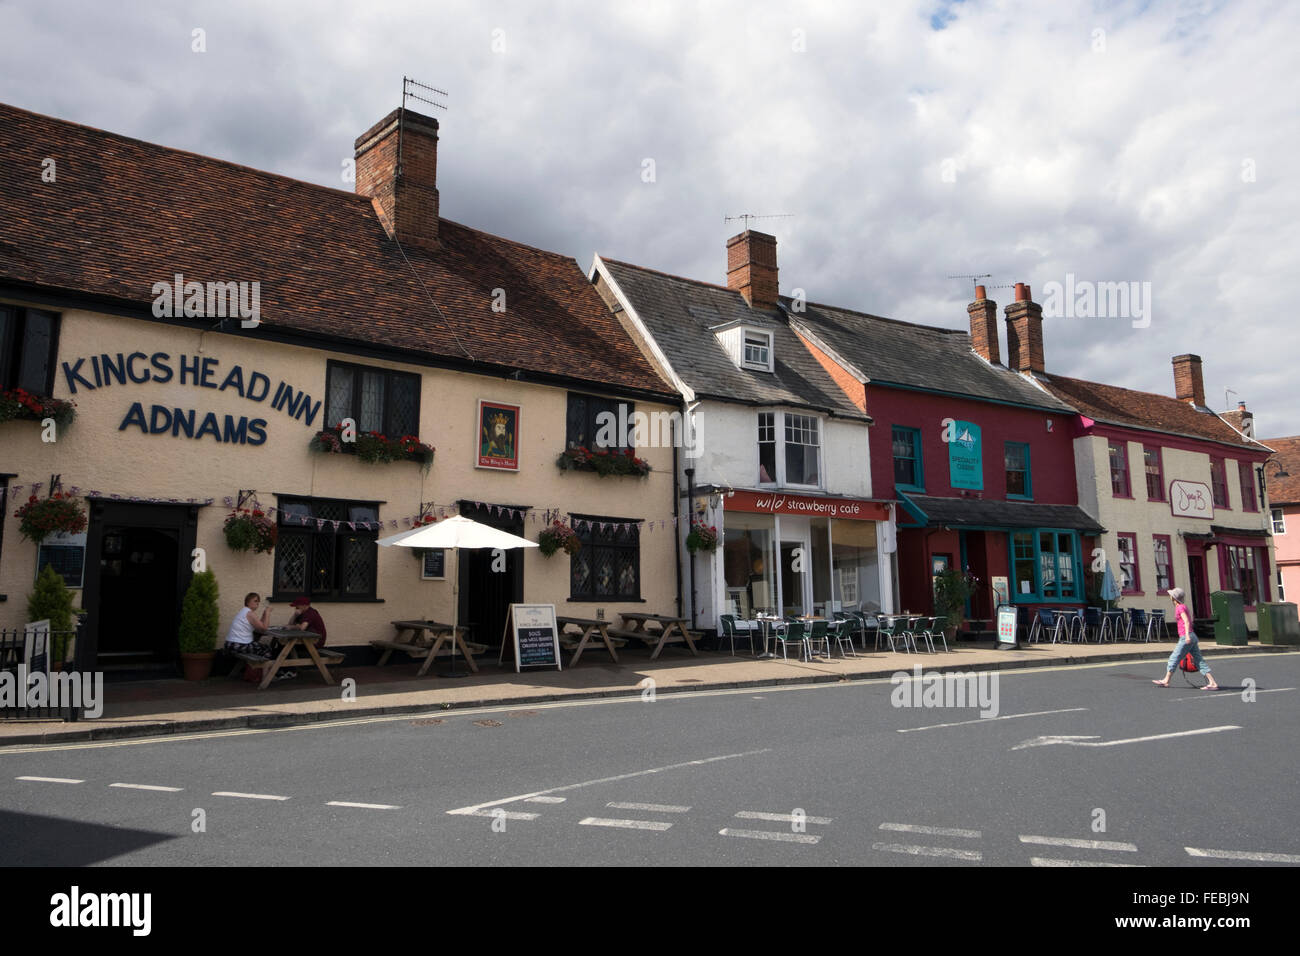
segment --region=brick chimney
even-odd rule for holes
[[[1174,372],[1176,398],[1181,401],[1189,401],[1199,407],[1205,407],[1205,398],[1202,371],[1202,358],[1194,354],[1184,354],[1173,357],[1172,361]]]
[[[433,249],[438,248],[439,198],[436,182],[438,123],[436,119],[409,110],[397,109],[355,140],[355,192],[376,201],[385,230],[403,243]]]
[[[994,364],[1000,363],[999,335],[996,303],[986,298],[986,288],[978,284],[975,288],[975,301],[969,304],[967,308],[969,317],[972,348],[986,360]]]
[[[1004,308],[1007,326],[1008,368],[1018,372],[1045,372],[1045,364],[1042,329],[1042,307],[1033,302],[1030,286],[1018,282],[1015,287],[1015,301]]]
[[[1254,438],[1253,413],[1248,410],[1245,402],[1239,402],[1236,409],[1221,413],[1220,417],[1247,437]]]
[[[778,271],[776,253],[776,238],[770,235],[750,230],[729,239],[727,243],[727,287],[740,292],[751,308],[770,308],[778,303]]]

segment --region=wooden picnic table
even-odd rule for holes
[[[270,627],[266,632],[269,636],[281,641],[283,645],[279,654],[273,659],[258,658],[252,655],[235,653],[237,664],[229,676],[233,678],[239,676],[242,671],[249,667],[259,667],[264,671],[258,690],[266,689],[281,669],[287,667],[314,665],[327,685],[334,685],[335,681],[326,664],[337,664],[345,658],[341,653],[325,650],[319,650],[315,645],[323,636],[314,632],[293,627]],[[300,646],[306,649],[308,657],[289,656]]]
[[[556,620],[561,632],[561,639],[567,636],[571,639],[565,645],[567,650],[572,644],[572,635],[564,632],[565,627],[571,625],[580,629],[582,633],[570,662],[570,667],[575,666],[587,645],[595,646],[591,639],[593,635],[598,635],[615,664],[618,660],[615,645],[619,641],[609,635],[609,621],[568,616],[557,616]]]
[[[394,651],[401,651],[416,660],[423,658],[424,662],[418,672],[418,676],[424,676],[445,643],[449,645],[444,653],[454,654],[457,647],[466,660],[471,671],[477,674],[477,666],[463,634],[470,629],[463,625],[456,627],[453,641],[453,626],[442,622],[405,620],[391,622],[396,630],[395,640],[371,640],[371,645],[384,650],[378,662],[378,666],[384,665]],[[475,644],[476,649],[484,649]]]
[[[619,612],[622,618],[631,624],[631,628],[617,629],[613,632],[619,636],[642,640],[648,645],[655,643],[650,659],[656,659],[666,644],[685,642],[693,656],[698,656],[698,652],[685,626],[689,619],[662,615],[637,612]],[[656,632],[646,628],[647,623],[653,623],[660,625],[660,630]]]

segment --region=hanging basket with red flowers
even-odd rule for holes
[[[718,534],[715,526],[707,526],[700,523],[693,523],[686,540],[687,548],[693,553],[702,552],[711,552],[716,550],[718,542]]]
[[[539,550],[543,556],[549,557],[562,549],[571,556],[581,550],[581,542],[579,536],[573,528],[560,520],[556,520],[549,526],[541,531],[538,538]]]
[[[232,511],[226,518],[223,528],[227,544],[233,551],[240,552],[270,553],[275,547],[278,536],[277,524],[259,508],[250,509],[244,508]]]
[[[636,456],[631,449],[615,450],[598,449],[593,451],[581,446],[577,446],[565,450],[557,459],[556,465],[562,470],[594,471],[602,477],[609,475],[620,475],[646,477],[652,470],[652,466],[647,461]]]
[[[21,388],[7,391],[0,391],[0,423],[15,419],[42,421],[46,418],[52,418],[58,426],[62,427],[71,423],[75,417],[75,402],[35,395]]]
[[[319,453],[334,454],[352,453],[361,461],[371,464],[388,463],[405,460],[418,461],[426,467],[432,466],[435,448],[423,442],[415,435],[406,435],[395,440],[375,431],[357,432],[351,441],[344,441],[343,428],[340,424],[319,430],[309,442],[309,450]]]
[[[29,497],[28,501],[14,513],[20,519],[19,532],[23,537],[36,543],[43,541],[49,534],[60,532],[74,534],[84,531],[87,526],[87,519],[83,508],[74,496],[57,491],[45,499],[40,499],[35,496]]]

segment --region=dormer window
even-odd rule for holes
[[[772,371],[772,333],[758,330],[744,329],[743,334],[743,366],[748,368],[766,371]]]

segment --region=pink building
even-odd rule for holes
[[[1277,452],[1266,464],[1265,470],[1267,494],[1277,567],[1276,580],[1277,601],[1300,602],[1300,436],[1285,438],[1268,439],[1263,443]]]

